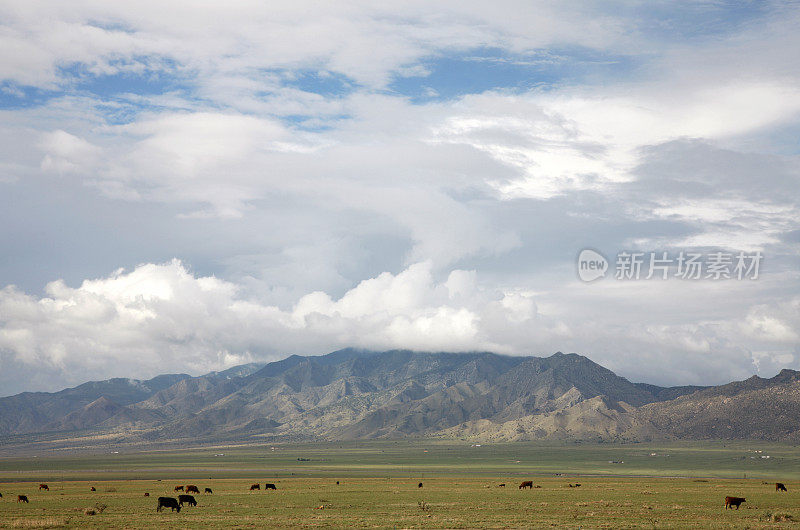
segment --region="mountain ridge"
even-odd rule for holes
[[[486,352],[451,353],[404,350],[373,351],[350,348],[319,356],[292,356],[267,364],[253,363],[195,377],[184,374],[163,375],[146,381],[115,379],[88,383],[54,393],[27,393],[0,399],[0,435],[10,436],[52,432],[83,432],[112,434],[128,441],[180,440],[309,439],[332,440],[431,436],[501,441],[540,439],[577,439],[611,441],[636,441],[658,439],[732,439],[797,440],[800,436],[800,373],[786,369],[771,379],[756,377],[712,387],[686,386],[666,387],[629,381],[582,355],[558,352],[548,357],[515,357]]]

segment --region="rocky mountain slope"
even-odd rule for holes
[[[267,439],[343,439],[420,436],[455,437],[489,441],[509,441],[533,439],[636,440],[663,438],[750,438],[774,440],[796,440],[800,431],[800,374],[786,369],[773,379],[754,378],[717,387],[664,387],[632,383],[581,355],[557,353],[547,358],[502,356],[487,352],[463,353],[436,353],[399,350],[378,352],[348,349],[317,357],[292,356],[266,365],[249,365],[199,377],[172,374],[147,381],[112,380],[84,385],[53,394],[24,394],[0,399],[0,435],[68,431],[115,433],[131,441]]]

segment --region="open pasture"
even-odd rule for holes
[[[420,441],[232,447],[173,452],[161,451],[106,455],[44,456],[0,459],[0,528],[95,527],[135,528],[156,525],[167,528],[338,528],[345,527],[374,528],[768,528],[796,526],[785,514],[800,520],[800,481],[795,474],[797,451],[790,447],[670,447],[513,444],[472,447],[468,444],[424,442]],[[190,484],[213,490],[213,494],[194,494],[198,506],[156,513],[158,496],[178,497],[173,487]],[[746,497],[739,510],[724,510],[725,496]],[[533,480],[535,489],[517,489],[523,480]],[[788,492],[775,492],[774,481],[785,482]],[[29,504],[15,502],[19,493],[28,496]],[[700,464],[718,466],[716,475]],[[249,486],[258,482],[263,489],[251,492]],[[276,484],[276,490],[263,490],[267,482]],[[50,491],[38,490],[39,483],[46,482]],[[766,461],[782,459],[777,467]],[[767,450],[772,458],[761,459]]]

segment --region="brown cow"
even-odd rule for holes
[[[725,509],[731,508],[735,505],[738,511],[740,504],[746,502],[745,498],[733,497],[727,496],[725,499]]]
[[[777,482],[776,484],[775,482],[775,487],[776,491],[782,491],[787,492],[787,489],[783,483]]]
[[[260,484],[252,484],[250,487],[250,491],[256,490],[260,490]]]
[[[149,497],[150,496],[149,492],[145,492],[144,495],[145,497]]]
[[[184,486],[180,485],[179,486],[175,486],[174,490],[175,492],[179,491],[183,491],[184,490]]]
[[[199,495],[199,489],[194,485],[187,485],[185,488],[185,492],[188,493],[198,493]]]
[[[92,487],[91,486],[90,491],[95,492],[96,490],[96,488],[95,487]]]
[[[49,487],[45,484],[39,484],[38,488],[40,492],[43,489],[47,491],[49,491]]]
[[[18,495],[17,497],[17,501],[18,503],[21,502],[29,503],[27,496],[23,495]]]
[[[519,485],[519,489],[529,488],[532,489],[533,487],[533,482],[531,481],[524,481]]]

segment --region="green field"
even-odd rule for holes
[[[96,527],[136,528],[155,524],[172,528],[284,527],[441,528],[518,528],[541,527],[592,528],[767,528],[796,526],[793,521],[773,522],[787,514],[800,521],[800,449],[757,444],[610,445],[526,443],[473,446],[452,441],[348,442],[344,443],[201,448],[182,451],[146,451],[123,453],[55,455],[51,453],[0,459],[0,528]],[[173,496],[177,483],[213,488],[213,495],[196,495],[198,507],[186,507],[179,513],[155,511],[157,496]],[[739,511],[722,509],[725,495],[747,497]],[[249,484],[275,482],[277,491],[248,492]],[[530,479],[540,488],[519,491],[517,484]],[[789,493],[775,493],[774,481],[786,483]],[[101,514],[87,515],[85,511],[98,505],[106,505]],[[30,504],[15,503],[17,494],[27,494]],[[47,482],[51,491],[37,491],[39,482]]]

